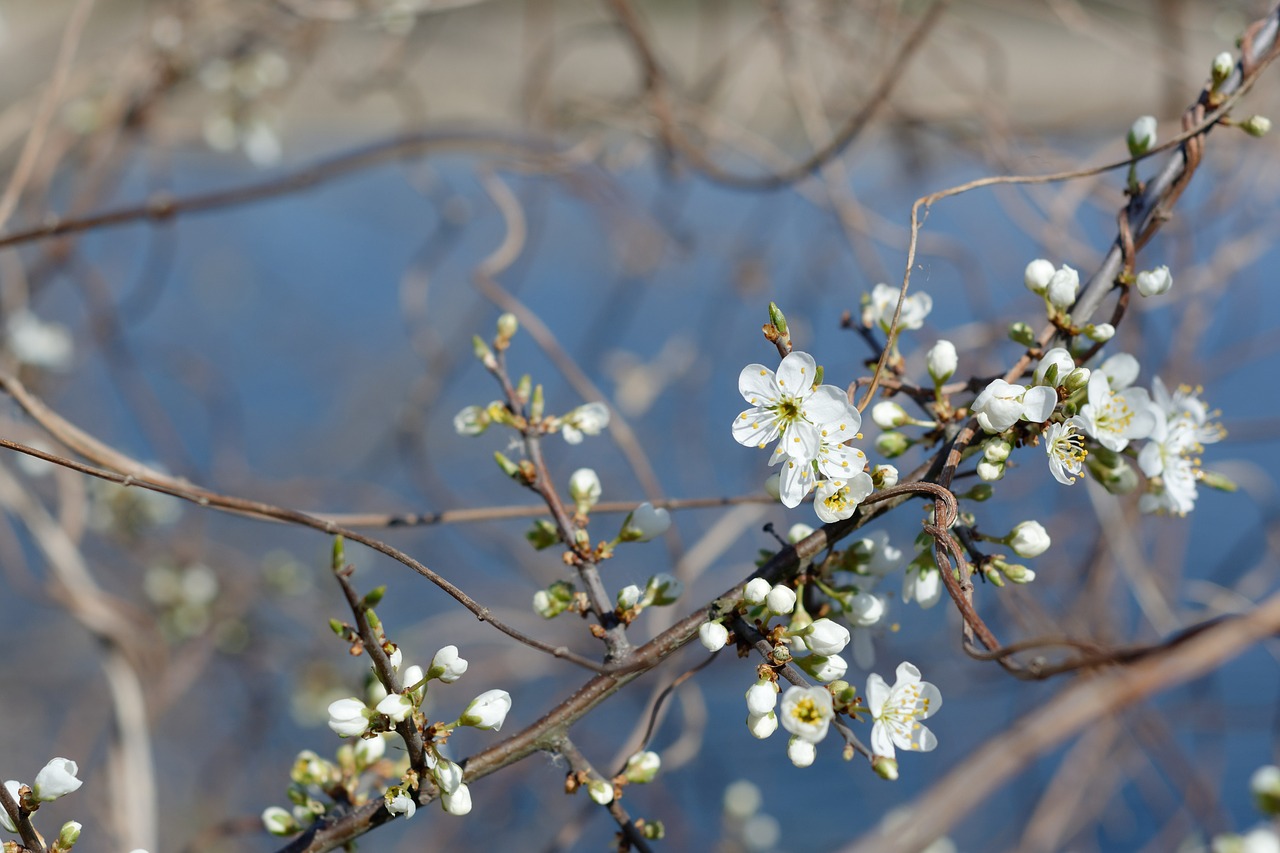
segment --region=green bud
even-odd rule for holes
[[[1024,322],[1019,321],[1010,325],[1008,332],[1008,336],[1011,340],[1024,346],[1030,346],[1034,343],[1035,337],[1034,331],[1030,325]]]
[[[648,840],[662,840],[665,836],[665,825],[660,821],[655,820],[653,821],[645,821],[641,830],[644,837]]]
[[[777,328],[778,332],[785,336],[789,334],[787,323],[785,316],[781,309],[775,303],[771,301],[768,308],[770,323]]]
[[[555,525],[545,519],[537,519],[526,533],[525,537],[536,550],[542,550],[557,544],[560,540],[559,533]]]
[[[370,626],[375,632],[381,630],[382,625],[380,619],[374,610],[366,607],[365,614],[366,620]]]
[[[667,606],[675,603],[684,590],[684,586],[682,582],[672,575],[667,573],[660,573],[650,578],[646,585],[644,600],[646,604],[657,606]]]
[[[335,635],[341,638],[345,638],[347,633],[346,626],[340,621],[335,618],[331,618],[329,621],[329,626]]]
[[[987,581],[991,583],[995,586],[1001,588],[1005,587],[1005,582],[1004,578],[998,569],[992,565],[983,570]]]
[[[530,416],[532,420],[536,421],[541,419],[544,413],[545,407],[545,402],[543,386],[539,384],[534,387],[532,398],[530,405]]]
[[[502,313],[497,320],[497,330],[498,338],[506,343],[517,333],[519,326],[518,318],[512,313]]]
[[[80,836],[82,826],[79,822],[73,821],[67,821],[61,828],[53,849],[53,853],[60,853],[71,850],[77,842]]]
[[[473,354],[486,368],[492,370],[497,368],[497,361],[487,344],[477,335],[473,335],[472,343],[473,347]]]
[[[1035,572],[1021,564],[1015,564],[999,563],[1003,575],[1015,584],[1024,584],[1029,583],[1035,579]]]
[[[332,548],[331,566],[334,571],[338,571],[344,567],[346,563],[345,559],[344,540],[340,534],[334,537]]]
[[[1213,88],[1216,90],[1231,74],[1235,67],[1235,62],[1233,56],[1228,52],[1223,51],[1214,58],[1211,68],[1211,76]]]
[[[1200,480],[1207,486],[1220,491],[1229,492],[1234,492],[1238,490],[1238,485],[1228,477],[1218,472],[1204,471]]]
[[[990,499],[994,491],[992,486],[988,483],[977,483],[963,494],[956,496],[960,498],[981,502]]]
[[[883,432],[876,440],[875,445],[878,453],[887,458],[896,458],[910,449],[913,443],[905,434],[895,431]]]
[[[530,375],[523,374],[517,384],[516,393],[520,401],[527,402],[531,398],[532,392],[532,381]]]
[[[370,608],[375,607],[383,600],[386,590],[386,585],[381,585],[372,589],[366,593],[363,599],[363,604],[365,608]]]
[[[548,593],[557,600],[567,604],[572,601],[576,592],[575,586],[570,582],[561,580],[553,583],[547,588]]]
[[[503,472],[503,473],[519,482],[523,482],[523,478],[519,466],[499,451],[495,451],[494,456],[495,460]]]
[[[1089,368],[1079,367],[1070,372],[1064,380],[1064,387],[1066,388],[1068,395],[1074,394],[1087,387],[1091,372]]]
[[[1250,788],[1253,794],[1255,803],[1259,809],[1267,816],[1273,817],[1280,813],[1280,769],[1273,765],[1267,765],[1257,769],[1250,778]]]
[[[1264,116],[1258,115],[1254,115],[1240,124],[1241,129],[1250,135],[1256,137],[1261,137],[1266,135],[1271,128],[1271,120]]]
[[[298,833],[301,829],[291,813],[280,807],[273,806],[267,808],[262,814],[262,822],[267,832],[276,836],[286,836]]]
[[[883,779],[890,781],[896,781],[898,778],[898,765],[895,759],[885,756],[876,756],[873,760],[871,765],[874,772]]]

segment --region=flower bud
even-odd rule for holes
[[[999,560],[996,565],[1006,578],[1012,582],[1018,584],[1026,584],[1032,582],[1035,578],[1035,572],[1027,567],[1020,564],[1010,564]]]
[[[898,765],[895,759],[888,756],[879,755],[875,757],[872,762],[872,768],[875,773],[882,778],[888,781],[896,781],[899,775],[898,770]]]
[[[454,683],[467,671],[469,664],[467,660],[460,657],[458,649],[455,645],[447,645],[439,650],[433,658],[427,677],[438,679],[445,683]]]
[[[747,583],[744,590],[744,601],[752,605],[764,604],[773,586],[766,579],[757,577]]]
[[[1029,324],[1020,321],[1010,324],[1008,331],[1008,338],[1014,342],[1024,346],[1031,346],[1035,340],[1035,332]]]
[[[641,589],[636,585],[632,584],[624,587],[617,593],[616,598],[617,606],[620,611],[626,611],[636,606],[639,602],[641,598]]]
[[[986,461],[997,464],[1002,464],[1007,460],[1013,449],[1010,443],[999,438],[994,438],[983,444],[983,457]]]
[[[814,528],[808,524],[800,523],[796,523],[789,528],[786,538],[789,544],[794,545],[805,539],[814,532]]]
[[[1280,768],[1273,765],[1269,765],[1258,768],[1250,777],[1250,788],[1258,808],[1266,815],[1273,816],[1280,814]]]
[[[32,792],[35,799],[41,802],[50,802],[75,791],[84,783],[76,777],[78,767],[75,761],[59,757],[51,760],[39,771],[32,786]]]
[[[477,335],[473,335],[472,341],[473,351],[473,355],[484,365],[486,369],[493,370],[497,368],[497,361],[486,343]]]
[[[779,585],[772,588],[768,594],[766,600],[767,609],[772,613],[778,615],[788,615],[792,613],[796,604],[796,592],[788,587]]]
[[[1079,275],[1076,270],[1064,264],[1060,269],[1055,272],[1046,289],[1046,297],[1053,306],[1061,310],[1065,310],[1071,307],[1076,300],[1080,285]]]
[[[1039,362],[1034,371],[1034,383],[1038,385],[1050,385],[1055,387],[1062,384],[1062,381],[1076,365],[1068,350],[1060,347],[1055,347],[1046,352]]]
[[[498,317],[496,325],[498,337],[504,340],[508,341],[517,333],[519,326],[517,317],[513,313],[505,312]]]
[[[902,433],[894,431],[882,433],[876,440],[875,445],[877,452],[887,458],[895,458],[903,454],[912,446],[913,442]]]
[[[873,467],[871,474],[874,487],[878,489],[886,489],[891,488],[898,483],[900,474],[896,466],[888,464],[878,464]]]
[[[810,655],[797,660],[798,665],[806,672],[818,681],[824,683],[833,682],[843,677],[847,671],[848,663],[839,655],[822,656],[818,655]]]
[[[599,477],[593,469],[587,468],[579,468],[572,473],[569,483],[569,492],[578,513],[585,514],[599,501],[602,491],[602,487]]]
[[[1127,136],[1127,145],[1131,156],[1136,157],[1146,153],[1156,144],[1157,136],[1157,122],[1153,116],[1147,115],[1138,118],[1133,124]]]
[[[958,357],[956,349],[953,343],[944,339],[937,342],[928,352],[926,356],[927,370],[934,381],[935,385],[942,385],[954,374],[958,364]]]
[[[1028,264],[1024,272],[1024,283],[1027,289],[1034,293],[1042,295],[1046,292],[1048,285],[1056,270],[1052,262],[1045,259],[1036,259]]]
[[[328,726],[341,737],[349,737],[362,735],[368,729],[370,712],[361,700],[352,697],[335,701],[329,705],[327,710],[329,715]]]
[[[386,745],[385,739],[379,735],[371,738],[364,738],[356,742],[353,752],[354,759],[358,768],[366,768],[377,762],[385,755]]]
[[[778,689],[774,682],[768,679],[760,679],[749,688],[745,695],[746,697],[748,711],[751,716],[761,716],[773,711],[777,703]]]
[[[990,482],[997,481],[1003,477],[1005,472],[1005,466],[1001,463],[993,463],[984,459],[977,464],[976,468],[976,472],[979,478],[986,482]]]
[[[1164,294],[1171,288],[1172,280],[1168,266],[1161,266],[1153,270],[1140,272],[1136,275],[1136,285],[1141,295],[1147,297]]]
[[[600,805],[607,805],[613,801],[615,797],[614,787],[611,783],[597,777],[588,782],[587,787],[588,794],[593,801]]]
[[[1089,379],[1092,374],[1091,369],[1084,367],[1078,367],[1068,374],[1063,384],[1069,394],[1073,394],[1087,387]]]
[[[396,815],[403,814],[406,820],[412,817],[416,810],[417,804],[407,791],[398,786],[394,786],[386,791],[384,798],[384,804],[389,814]]]
[[[729,632],[725,626],[717,622],[706,622],[699,627],[699,639],[702,645],[710,652],[718,651],[726,645]]]
[[[394,722],[404,721],[415,709],[413,698],[409,693],[399,694],[392,693],[380,701],[376,707],[377,712],[385,715]]]
[[[763,485],[764,490],[769,496],[775,500],[780,500],[780,475],[776,473],[766,478]]]
[[[624,542],[645,542],[663,534],[669,529],[671,523],[668,511],[662,508],[655,508],[649,501],[641,504],[626,517],[618,538]]]
[[[788,757],[797,768],[804,768],[812,765],[816,758],[816,748],[815,744],[794,734],[788,742],[787,753]]]
[[[468,785],[460,784],[452,793],[442,793],[441,802],[445,811],[451,815],[462,816],[469,814],[472,809],[472,801]]]
[[[895,429],[911,422],[911,418],[902,406],[892,401],[882,401],[872,407],[872,421],[885,430]]]
[[[67,821],[61,828],[53,849],[59,853],[71,850],[78,841],[81,833],[82,824],[75,821]]]
[[[848,615],[853,624],[859,627],[870,627],[879,623],[885,614],[886,610],[885,599],[879,596],[870,593],[860,592],[853,596],[850,602]]]
[[[1211,78],[1215,89],[1223,83],[1231,74],[1235,67],[1235,63],[1234,58],[1231,53],[1225,51],[1220,53],[1214,58],[1211,68]]]
[[[290,812],[278,806],[271,806],[264,810],[261,817],[264,827],[269,834],[277,836],[286,836],[294,834],[300,831],[301,827]]]
[[[469,436],[476,436],[481,434],[487,429],[491,422],[486,408],[473,405],[464,408],[455,415],[453,422],[455,431],[458,435]]]
[[[634,784],[645,784],[650,782],[656,777],[661,765],[661,758],[656,752],[648,751],[642,751],[633,755],[628,759],[624,773],[627,780]]]
[[[1240,123],[1240,128],[1250,135],[1256,137],[1261,137],[1266,135],[1271,128],[1271,120],[1265,116],[1259,115],[1255,115]]]
[[[682,582],[669,573],[659,573],[650,578],[647,582],[643,600],[647,604],[658,606],[667,606],[675,603],[683,592],[684,587]]]
[[[461,766],[447,759],[438,759],[435,764],[430,766],[430,773],[443,793],[453,793],[463,786],[463,772]]]
[[[805,632],[803,636],[806,646],[814,653],[823,656],[837,655],[846,647],[850,640],[850,632],[846,627],[826,618],[821,618],[814,621]]]
[[[1116,332],[1114,325],[1107,323],[1100,323],[1098,324],[1088,324],[1084,329],[1084,334],[1091,340],[1097,343],[1105,343],[1113,338]]]
[[[1219,472],[1209,471],[1204,471],[1201,475],[1201,481],[1205,486],[1221,491],[1230,493],[1238,490],[1238,484],[1225,475]]]
[[[0,826],[11,833],[17,833],[17,829],[13,820],[6,809],[0,808]],[[12,799],[16,802],[20,802],[20,790],[24,784],[16,780],[8,780],[4,784]]]
[[[1033,558],[1038,556],[1049,548],[1051,541],[1047,532],[1039,522],[1032,520],[1022,522],[1015,526],[1005,541],[1018,556],[1024,558]]]
[[[538,590],[533,597],[533,608],[536,613],[545,619],[551,619],[567,609],[568,603],[556,599],[547,590]]]
[[[994,489],[987,483],[977,483],[963,494],[957,496],[977,502],[983,502],[990,499],[994,493]]]
[[[505,690],[493,689],[481,694],[471,701],[458,720],[459,725],[491,730],[496,732],[500,730],[512,705],[511,697]]]
[[[559,530],[549,521],[545,519],[538,519],[533,522],[532,527],[525,533],[525,537],[535,550],[543,550],[558,544],[560,540]]]
[[[760,716],[748,715],[747,726],[749,731],[755,738],[763,740],[771,736],[778,728],[778,719],[774,710]]]

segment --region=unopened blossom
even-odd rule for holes
[[[766,579],[757,577],[749,581],[745,586],[743,598],[748,604],[757,605],[764,603],[772,589],[772,585]]]
[[[1144,115],[1135,120],[1127,136],[1127,145],[1132,156],[1139,156],[1146,153],[1156,144],[1157,136],[1157,122],[1154,116]]]
[[[1040,555],[1049,548],[1051,541],[1047,532],[1039,522],[1032,520],[1028,520],[1020,523],[1014,527],[1008,539],[1007,543],[1018,556],[1024,558],[1033,558]]]
[[[560,425],[562,436],[568,444],[580,444],[584,436],[595,436],[608,426],[610,416],[608,407],[602,402],[591,402],[575,408],[561,418]]]
[[[1240,128],[1250,135],[1256,137],[1262,137],[1269,133],[1272,126],[1272,122],[1268,117],[1261,115],[1254,115],[1239,123]]]
[[[806,538],[814,532],[814,528],[808,524],[800,523],[796,523],[789,528],[786,539],[789,544],[795,545]]]
[[[928,609],[934,606],[941,598],[943,584],[940,572],[936,567],[930,568],[915,568],[909,567],[904,577],[903,590],[903,602],[909,602],[915,600],[922,609]]]
[[[74,354],[74,339],[66,327],[57,323],[46,322],[33,313],[24,309],[10,314],[5,325],[10,350],[18,361],[37,367],[60,371],[70,367]]]
[[[476,436],[481,434],[487,429],[491,422],[486,407],[472,405],[464,408],[455,415],[453,422],[455,432],[460,435],[467,436]]]
[[[83,826],[80,822],[74,821],[67,821],[61,826],[56,842],[55,849],[66,851],[71,849],[78,842]]]
[[[753,737],[763,740],[771,736],[778,729],[778,719],[774,710],[762,715],[748,715],[747,726]]]
[[[1153,270],[1139,272],[1136,277],[1136,285],[1141,295],[1147,297],[1164,294],[1171,288],[1172,282],[1171,274],[1168,267],[1163,265]]]
[[[1073,305],[1077,297],[1080,285],[1079,275],[1076,270],[1065,264],[1054,273],[1047,286],[1045,295],[1050,304],[1059,309],[1066,310]]]
[[[937,342],[926,354],[926,364],[928,372],[937,386],[943,384],[954,374],[958,364],[958,357],[956,349],[953,343],[944,339]]]
[[[834,713],[832,698],[830,692],[826,688],[816,686],[808,688],[793,686],[786,691],[781,700],[780,717],[782,725],[786,730],[804,740],[814,743],[821,741],[826,735]]]
[[[1055,480],[1065,485],[1073,484],[1082,471],[1083,464],[1088,452],[1084,447],[1083,422],[1079,417],[1072,417],[1066,421],[1051,424],[1044,434],[1043,441],[1048,457],[1050,470]]]
[[[328,726],[341,737],[349,737],[362,735],[368,728],[370,712],[360,700],[353,697],[337,700],[328,706]]]
[[[569,482],[569,494],[574,502],[576,511],[580,513],[585,513],[598,502],[602,493],[602,486],[598,474],[591,468],[578,468],[571,474]]]
[[[434,764],[429,763],[430,773],[443,793],[451,793],[463,786],[463,771],[459,764],[447,759],[441,758],[435,760]]]
[[[426,676],[422,668],[416,664],[405,668],[402,674],[403,683],[406,689],[405,693],[418,693],[417,689],[420,683],[423,682]]]
[[[512,705],[512,698],[506,690],[493,689],[484,692],[471,701],[458,720],[460,725],[495,731],[500,730]]]
[[[655,508],[650,502],[644,502],[638,506],[626,518],[619,536],[622,541],[633,542],[645,542],[663,534],[669,529],[671,522],[669,512],[664,508]]]
[[[1257,807],[1266,815],[1273,816],[1280,813],[1280,767],[1273,765],[1265,765],[1257,769],[1250,777],[1250,789]]]
[[[1230,52],[1223,51],[1216,55],[1211,65],[1211,76],[1215,86],[1225,81],[1230,75],[1234,69],[1235,65],[1234,58]]]
[[[634,784],[645,784],[651,782],[655,778],[661,767],[661,760],[658,753],[651,751],[641,751],[629,757],[624,772],[628,781]]]
[[[977,463],[976,468],[976,474],[981,480],[989,482],[997,481],[1003,477],[1005,472],[1005,464],[992,462],[984,458]]]
[[[751,716],[760,716],[773,711],[777,704],[778,688],[774,682],[768,679],[760,679],[750,687],[746,693],[746,699],[748,711]]]
[[[16,833],[17,829],[7,809],[0,808],[0,825],[6,830],[11,833]],[[17,803],[20,799],[19,792],[23,784],[16,780],[8,780],[4,784],[11,798]]]
[[[735,440],[744,445],[764,448],[775,440],[780,440],[779,449],[789,457],[806,463],[817,458],[821,441],[820,426],[850,418],[856,411],[849,402],[844,390],[831,385],[814,386],[818,366],[810,354],[800,351],[794,351],[783,358],[776,373],[760,364],[750,364],[741,371],[738,390],[751,407],[735,417],[732,429]]]
[[[396,694],[392,693],[381,700],[376,707],[377,712],[385,715],[394,722],[400,722],[407,718],[415,709],[413,697],[407,693],[403,694]]]
[[[353,752],[354,757],[359,767],[367,767],[375,763],[384,756],[386,748],[386,741],[381,735],[370,738],[362,738],[356,742]]]
[[[1051,367],[1057,366],[1054,385],[1061,386],[1064,382],[1067,376],[1076,366],[1073,358],[1065,348],[1055,347],[1046,352],[1039,362],[1034,371],[1034,382],[1038,385],[1047,383],[1047,376]]]
[[[863,534],[861,538],[854,541],[846,555],[846,561],[850,563],[849,568],[858,574],[879,576],[887,574],[901,565],[902,551],[890,543],[888,533],[882,529]]]
[[[995,379],[978,396],[971,405],[971,412],[985,431],[992,433],[1004,432],[1020,420],[1041,423],[1049,418],[1057,404],[1057,395],[1054,389],[1043,386],[1027,387],[1009,383],[1002,379]]]
[[[444,810],[450,814],[457,816],[466,816],[472,809],[472,801],[468,785],[463,784],[450,793],[442,793],[441,800]]]
[[[265,830],[272,835],[281,836],[291,835],[299,831],[300,827],[291,813],[278,806],[270,806],[263,811],[261,818]]]
[[[895,747],[920,751],[930,751],[936,747],[937,741],[931,731],[920,722],[938,711],[942,702],[941,694],[933,684],[922,681],[920,671],[909,662],[903,662],[897,667],[895,684],[891,687],[878,674],[873,673],[868,677],[867,688],[868,707],[874,722],[870,739],[873,754],[895,757]]]
[[[826,656],[839,654],[843,650],[850,640],[850,631],[842,625],[826,618],[820,618],[811,623],[803,636],[806,646],[816,654]]]
[[[76,776],[79,767],[75,761],[59,757],[51,760],[39,771],[32,786],[33,794],[37,801],[46,802],[55,800],[80,788],[83,783]]]
[[[593,801],[600,805],[607,805],[613,801],[615,797],[615,792],[612,783],[597,777],[591,779],[586,786],[588,794]]]
[[[642,594],[640,587],[634,584],[630,584],[620,589],[617,594],[616,600],[619,610],[624,611],[629,610],[634,607],[640,602]]]
[[[1088,324],[1084,330],[1085,334],[1090,340],[1100,343],[1104,343],[1112,339],[1116,332],[1115,326],[1110,323]]]
[[[820,682],[829,683],[843,678],[847,671],[849,665],[841,655],[820,656],[815,654],[798,659],[798,662],[802,669]]]
[[[772,613],[778,615],[790,615],[794,610],[797,598],[795,590],[782,585],[772,587],[766,598],[767,609]]]
[[[988,461],[997,464],[1002,464],[1008,459],[1012,452],[1013,448],[1013,444],[996,437],[983,444],[983,458]]]
[[[386,808],[389,813],[393,815],[403,814],[406,820],[412,817],[416,810],[416,804],[412,797],[406,792],[397,788],[397,793],[385,801]]]
[[[458,648],[454,645],[447,645],[439,650],[433,658],[431,666],[428,672],[429,677],[438,679],[445,683],[454,683],[468,670],[469,662],[460,656]]]
[[[877,327],[887,334],[891,331],[893,316],[897,307],[900,289],[881,283],[875,286],[870,294],[863,297],[862,323],[868,328]],[[926,293],[921,292],[910,295],[903,300],[897,326],[898,331],[920,329],[932,308],[932,298]]]
[[[706,622],[699,627],[699,639],[702,645],[709,651],[715,652],[724,647],[728,638],[728,630],[719,622]]]
[[[901,405],[894,401],[884,400],[872,407],[871,415],[874,423],[883,429],[896,429],[911,422],[911,417]]]
[[[819,482],[814,502],[815,512],[823,522],[830,523],[851,517],[860,502],[869,496],[874,490],[874,485],[870,476],[862,470],[848,479],[827,479]]]
[[[675,603],[683,593],[684,583],[670,573],[660,572],[650,578],[647,582],[642,602],[646,605],[667,606]]]
[[[795,734],[788,742],[787,754],[793,765],[799,768],[804,768],[813,764],[816,758],[816,748],[813,742],[805,739]]]
[[[1102,368],[1091,375],[1087,389],[1087,403],[1081,408],[1078,416],[1083,430],[1091,437],[1108,449],[1118,452],[1124,449],[1131,440],[1144,438],[1150,435],[1155,426],[1155,416],[1148,393],[1145,389],[1135,387],[1113,390],[1111,382],[1104,370]]]
[[[887,601],[885,597],[864,592],[860,592],[852,597],[846,615],[853,627],[851,634],[852,653],[855,664],[862,670],[868,670],[874,665],[875,657],[874,639],[887,612]]]
[[[1028,290],[1034,293],[1042,295],[1046,292],[1048,285],[1056,270],[1052,262],[1045,259],[1037,259],[1030,262],[1024,270],[1024,283]]]

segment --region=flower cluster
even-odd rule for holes
[[[821,521],[830,522],[848,518],[874,488],[871,476],[865,471],[866,455],[845,443],[857,437],[862,417],[840,388],[820,384],[816,361],[807,353],[794,351],[783,358],[776,373],[761,364],[750,364],[740,373],[739,391],[751,407],[738,415],[732,424],[732,435],[741,444],[763,449],[777,440],[769,465],[780,465],[779,496],[784,505],[794,508],[816,487],[815,509]]]

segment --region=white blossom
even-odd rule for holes
[[[0,808],[0,825],[6,830],[11,833],[16,833],[17,829],[13,820],[6,809]],[[16,780],[8,780],[4,784],[12,799],[16,802],[20,800],[19,792],[23,784]]]
[[[21,310],[11,314],[6,323],[9,348],[17,360],[25,364],[57,371],[63,371],[70,367],[74,354],[74,341],[67,328],[58,323],[46,323],[30,311]]]
[[[444,810],[450,814],[457,816],[466,816],[472,809],[472,801],[468,785],[461,784],[452,792],[442,793],[441,800]]]
[[[602,493],[602,487],[601,482],[597,474],[592,468],[578,468],[571,474],[569,482],[569,492],[578,513],[585,513],[598,502]]]
[[[47,802],[55,800],[80,788],[83,783],[76,776],[79,767],[75,761],[59,757],[51,760],[39,771],[32,786],[33,795],[38,801]]]
[[[821,741],[826,735],[834,713],[832,698],[827,688],[815,686],[806,688],[792,685],[784,694],[781,701],[781,723],[786,730],[804,740],[814,743]]]
[[[943,384],[954,374],[958,364],[958,357],[956,349],[953,343],[944,339],[939,341],[926,353],[926,364],[928,372],[936,384]]]
[[[1070,372],[1075,369],[1075,362],[1067,349],[1059,347],[1055,347],[1046,352],[1039,362],[1034,371],[1034,381],[1037,385],[1046,383],[1046,376],[1050,367],[1055,365],[1058,367],[1055,385],[1061,386]]]
[[[399,790],[395,795],[386,801],[386,809],[391,815],[404,814],[406,820],[412,817],[416,810],[416,804],[412,797],[405,791]]]
[[[512,705],[512,699],[507,691],[499,689],[491,689],[481,694],[471,701],[458,720],[460,725],[495,731],[500,730]]]
[[[1051,279],[1056,271],[1053,263],[1045,259],[1037,259],[1030,262],[1024,270],[1024,283],[1027,289],[1036,294],[1044,295]]]
[[[385,755],[386,741],[381,735],[370,738],[363,738],[357,741],[354,747],[353,753],[358,765],[362,767],[367,767],[377,762]]]
[[[757,577],[749,581],[745,586],[743,598],[748,604],[757,605],[764,603],[772,589],[772,585],[766,579]]]
[[[650,502],[644,502],[638,506],[628,516],[624,523],[620,536],[623,541],[645,542],[663,534],[669,529],[671,522],[669,512],[664,508],[655,508]]]
[[[1033,558],[1040,555],[1049,548],[1051,541],[1047,532],[1039,522],[1032,520],[1027,520],[1016,525],[1009,536],[1008,543],[1010,547],[1020,558]]]
[[[763,740],[771,736],[778,729],[778,719],[775,712],[771,711],[763,715],[748,715],[747,726],[750,732],[755,738]]]
[[[802,659],[801,663],[804,669],[817,680],[823,683],[828,683],[844,677],[848,668],[847,661],[839,655],[821,656],[814,655]]]
[[[265,830],[272,835],[281,836],[291,835],[301,829],[291,813],[278,806],[272,806],[265,809],[261,815],[261,819]]]
[[[786,538],[789,544],[795,545],[806,538],[814,532],[814,528],[808,524],[800,523],[795,523],[789,529]]]
[[[1132,155],[1137,156],[1146,152],[1155,146],[1157,138],[1157,122],[1154,116],[1144,115],[1135,120],[1127,136],[1127,144]]]
[[[864,297],[864,304],[862,316],[863,325],[869,327],[877,326],[885,333],[891,332],[891,324],[900,293],[900,289],[881,283],[875,286],[870,294]],[[920,329],[932,308],[932,298],[926,293],[921,292],[907,296],[903,301],[897,326],[898,330],[909,330]]]
[[[1048,283],[1045,294],[1047,299],[1054,307],[1064,310],[1070,308],[1076,300],[1080,285],[1079,275],[1076,270],[1064,264],[1061,268],[1056,271]]]
[[[1163,265],[1153,270],[1139,272],[1136,277],[1136,285],[1141,295],[1147,297],[1161,295],[1169,291],[1172,284],[1171,274],[1168,267]]]
[[[407,693],[403,694],[392,693],[381,700],[376,707],[377,712],[385,715],[393,721],[398,723],[407,718],[414,711],[414,702],[412,696]]]
[[[937,712],[943,702],[940,693],[933,684],[921,681],[920,671],[907,661],[897,667],[895,684],[891,687],[877,674],[873,673],[868,677],[867,688],[868,707],[874,722],[870,740],[873,754],[895,757],[895,747],[920,751],[930,751],[937,746],[936,738],[929,729],[918,722]]]
[[[370,712],[360,700],[354,697],[350,697],[334,701],[327,708],[329,716],[328,726],[341,737],[349,737],[362,735],[368,728]]]
[[[745,695],[747,704],[748,712],[751,716],[760,716],[773,711],[777,703],[778,688],[774,682],[768,679],[760,679],[749,688]]]
[[[898,484],[900,474],[896,466],[889,464],[878,464],[873,468],[871,476],[873,482],[879,489],[889,489]]]
[[[624,773],[629,782],[637,784],[645,784],[650,782],[655,778],[661,767],[661,759],[657,752],[650,751],[642,751],[632,755],[628,759]]]
[[[445,683],[454,683],[468,670],[469,662],[460,656],[458,648],[454,645],[447,645],[439,650],[433,658],[429,673],[430,677],[436,678]],[[412,682],[407,683],[412,687]]]
[[[465,436],[476,436],[485,432],[491,422],[487,408],[476,405],[470,405],[459,411],[453,420],[454,429],[457,434]]]
[[[922,609],[928,609],[934,606],[940,600],[943,587],[940,571],[936,568],[916,569],[909,567],[904,577],[903,592],[903,602],[909,602],[915,600]]]
[[[733,437],[742,445],[763,448],[776,439],[781,439],[779,449],[789,457],[804,463],[817,459],[821,441],[820,426],[845,420],[854,421],[852,437],[860,425],[860,417],[842,389],[829,385],[813,386],[817,370],[816,361],[807,352],[794,351],[783,358],[776,373],[759,364],[750,364],[741,371],[738,390],[751,407],[738,415],[733,422]]]
[[[1118,452],[1124,449],[1131,440],[1144,438],[1150,435],[1155,426],[1155,415],[1147,390],[1130,386],[1118,391],[1113,389],[1104,364],[1102,369],[1092,372],[1087,389],[1087,402],[1080,410],[1079,417],[1082,429],[1091,437],[1108,449]]]
[[[1084,426],[1083,422],[1077,415],[1064,422],[1051,424],[1044,434],[1043,439],[1052,475],[1060,483],[1067,485],[1073,484],[1082,471],[1084,460],[1088,452],[1084,446],[1082,431]]]
[[[1020,420],[1041,423],[1049,418],[1057,404],[1057,395],[1054,389],[1043,386],[1027,387],[1009,383],[1002,379],[995,379],[978,396],[971,405],[971,412],[985,431],[992,433],[1004,432]]]
[[[575,408],[561,418],[561,430],[562,436],[567,443],[576,445],[582,442],[584,436],[595,436],[608,426],[610,416],[608,407],[603,402],[591,402]]]
[[[793,612],[796,602],[796,592],[791,588],[781,585],[776,585],[770,591],[766,599],[766,605],[769,612],[778,615],[788,615]]]
[[[728,637],[728,630],[719,622],[706,622],[699,627],[699,639],[703,646],[712,652],[718,651],[726,645]]]
[[[872,407],[871,416],[874,423],[883,429],[895,429],[911,422],[910,416],[901,405],[893,401],[886,400],[878,403]]]
[[[813,764],[816,758],[816,748],[813,742],[803,738],[797,734],[789,739],[787,750],[788,757],[797,768],[804,768]]]
[[[823,480],[818,484],[814,505],[816,513],[823,522],[830,523],[851,517],[856,510],[859,503],[874,491],[874,485],[868,473],[860,471],[848,480],[835,478]]]
[[[850,632],[846,627],[826,618],[820,618],[811,623],[803,636],[806,646],[814,653],[823,656],[837,655],[843,650],[850,640]]]
[[[607,805],[613,801],[615,797],[615,793],[613,784],[597,777],[591,779],[586,786],[588,794],[593,801],[600,805]]]
[[[639,586],[634,584],[629,584],[618,591],[616,598],[617,605],[620,610],[625,611],[635,607],[639,602],[642,596],[642,592]]]

